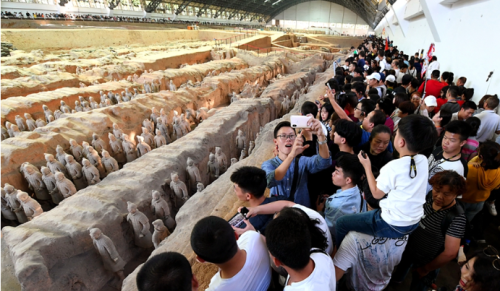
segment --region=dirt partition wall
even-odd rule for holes
[[[316,80],[314,84],[309,89],[309,93],[302,95],[291,112],[280,119],[274,120],[266,125],[255,142],[255,148],[251,155],[242,161],[238,162],[235,166],[229,168],[227,172],[205,189],[201,194],[193,196],[181,209],[176,217],[177,225],[177,229],[154,250],[150,257],[165,252],[178,252],[187,257],[191,264],[194,273],[200,285],[200,290],[205,290],[208,286],[212,277],[219,269],[214,265],[209,263],[202,264],[196,261],[195,256],[190,245],[190,237],[192,229],[199,220],[210,215],[218,216],[228,220],[237,212],[238,207],[243,206],[248,206],[239,201],[234,193],[233,184],[230,180],[230,175],[238,168],[244,166],[251,166],[260,167],[263,162],[273,157],[273,151],[274,147],[273,138],[273,131],[275,126],[280,122],[284,120],[290,120],[290,115],[299,114],[299,110],[304,101],[312,101],[316,100],[317,96],[325,94],[325,88],[324,84],[331,76],[327,73],[315,74]],[[134,270],[125,280],[121,291],[137,291],[136,280],[136,276],[142,265]],[[272,90],[275,94],[268,94],[273,99],[279,98],[279,94],[276,93],[280,89],[276,88]],[[313,74],[309,72],[298,73],[303,74],[305,78],[309,79]],[[295,84],[297,79],[288,77],[288,84]]]
[[[73,109],[79,96],[87,97],[93,97],[96,102],[100,103],[100,91],[106,92],[120,93],[128,88],[129,92],[133,92],[133,88],[142,89],[143,82],[150,82],[158,79],[162,80],[161,87],[162,90],[167,90],[169,81],[172,80],[174,84],[178,87],[189,80],[196,82],[201,81],[210,72],[215,71],[224,72],[236,69],[242,69],[249,66],[244,61],[238,58],[234,58],[230,60],[219,60],[197,65],[189,66],[179,69],[169,69],[162,71],[158,71],[151,73],[143,73],[136,83],[125,81],[103,83],[82,88],[79,87],[58,89],[53,91],[31,94],[25,97],[13,97],[2,101],[1,108],[1,120],[3,125],[7,120],[15,125],[15,116],[18,115],[24,117],[24,113],[30,113],[35,120],[38,118],[45,120],[42,105],[47,105],[52,112],[60,108],[60,101],[63,101]]]
[[[201,87],[181,89],[175,92],[165,91],[144,95],[131,101],[87,112],[68,114],[41,128],[37,128],[34,132],[22,132],[19,136],[2,141],[1,162],[2,183],[8,183],[24,191],[30,191],[27,184],[19,170],[21,164],[27,161],[38,167],[46,164],[43,153],[55,154],[55,150],[58,144],[69,153],[69,138],[75,139],[80,145],[82,141],[90,141],[94,131],[108,144],[108,132],[112,132],[112,124],[117,123],[125,133],[129,134],[133,142],[135,135],[141,133],[142,121],[150,116],[152,106],[159,110],[163,108],[168,113],[171,123],[173,116],[173,111],[184,112],[186,108],[197,109],[201,107],[211,108],[221,106],[229,103],[229,94],[233,91],[240,92],[247,81],[252,82],[265,76],[267,80],[274,77],[278,71],[278,67],[282,66],[281,62],[277,57],[266,61],[263,65],[241,70],[235,70],[207,79]]]
[[[34,220],[14,228],[10,227],[3,227],[3,235],[15,266],[15,273],[24,291],[41,290],[53,291],[66,290],[99,290],[114,276],[103,268],[101,260],[93,246],[87,228],[98,227],[113,240],[119,254],[126,261],[130,261],[140,250],[134,246],[132,231],[125,219],[127,212],[127,200],[137,204],[140,211],[145,212],[150,222],[154,220],[150,208],[152,190],[161,190],[163,185],[173,171],[177,171],[183,181],[185,178],[186,159],[190,157],[198,164],[201,172],[205,177],[209,153],[214,152],[215,146],[221,146],[228,157],[233,156],[229,150],[236,147],[235,140],[238,130],[242,130],[249,137],[256,134],[260,127],[271,121],[276,110],[271,99],[245,99],[220,110],[216,114],[199,125],[197,129],[174,143],[161,147],[126,165],[123,169],[113,173],[97,185],[85,188],[64,201],[57,207]],[[212,205],[206,205],[189,215],[196,216]],[[194,195],[209,198],[206,193]]]

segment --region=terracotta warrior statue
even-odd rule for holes
[[[156,134],[154,138],[154,140],[156,148],[158,148],[167,144],[166,138],[163,136],[160,129],[156,129]]]
[[[133,229],[135,238],[134,239],[135,245],[142,248],[148,248],[152,247],[152,238],[150,230],[149,221],[147,217],[142,212],[138,210],[136,205],[128,200],[127,204],[127,208],[129,213],[127,216],[127,220],[131,225]]]
[[[35,122],[37,128],[46,126],[46,122],[40,118],[38,118]]]
[[[79,104],[81,103],[79,101],[75,101],[75,111],[78,112],[83,112],[83,106]]]
[[[27,129],[30,131],[34,131],[37,127],[36,122],[29,113],[24,113],[24,116],[26,120]]]
[[[177,89],[177,88],[171,79],[170,82],[169,87],[170,91],[176,91]]]
[[[204,185],[202,183],[198,183],[197,186],[197,192],[195,194],[201,193],[204,189]]]
[[[157,107],[152,107],[152,112],[150,116],[150,120],[152,120],[155,124],[155,126],[157,122],[157,118],[160,117],[160,112],[155,108]]]
[[[249,141],[249,146],[248,155],[250,155],[255,147],[255,145],[254,141]]]
[[[11,185],[7,183],[5,183],[4,188],[7,204],[14,213],[16,216],[19,223],[24,223],[28,221],[28,220],[25,213],[20,201],[16,195],[20,192]]]
[[[126,163],[126,159],[125,154],[123,150],[122,142],[115,137],[112,133],[108,133],[109,141],[113,155],[115,159],[118,163],[122,165]]]
[[[126,263],[120,256],[117,251],[115,246],[111,239],[107,236],[103,234],[99,228],[91,228],[89,231],[95,248],[101,257],[103,264],[105,269],[116,274],[121,281],[125,279],[124,272],[124,267]]]
[[[64,109],[66,109],[70,112],[71,112],[71,108],[67,105],[66,105],[64,101],[60,101],[60,105],[61,105],[59,109],[60,109],[61,112],[64,112]]]
[[[51,197],[53,203],[57,205],[58,204],[63,200],[63,198],[58,189],[57,186],[55,175],[51,172],[49,168],[42,166],[41,168],[42,178],[45,185],[49,194]]]
[[[70,178],[64,165],[55,159],[53,155],[45,153],[45,158],[47,162],[47,166],[51,171],[54,175],[56,172],[60,172],[63,173],[66,177]]]
[[[63,148],[59,145],[57,145],[56,148],[56,157],[59,162],[63,165],[66,166],[66,160],[65,158],[67,154],[64,152]]]
[[[82,162],[83,167],[82,170],[88,184],[89,185],[94,185],[100,182],[100,176],[99,171],[96,167],[91,164],[89,160],[88,160],[84,158],[83,157]]]
[[[20,131],[26,131],[27,129],[27,128],[23,119],[20,115],[16,115],[15,118],[16,123],[19,130]]]
[[[69,179],[65,178],[64,174],[57,172],[55,175],[57,188],[58,188],[60,193],[62,194],[64,198],[67,198],[75,194],[76,194],[77,190],[75,186]]]
[[[151,134],[148,128],[144,127],[142,127],[142,132],[141,137],[142,137],[144,142],[148,144],[152,149],[156,148],[154,147],[155,143],[153,135]]]
[[[53,112],[47,107],[49,106],[43,105],[42,107],[44,112],[45,118],[47,123],[50,122],[49,116],[53,116]]]
[[[106,171],[106,175],[108,175],[111,173],[119,170],[118,162],[112,157],[110,155],[106,150],[103,150],[102,153],[102,163]]]
[[[157,118],[157,130],[160,130],[161,133],[165,139],[167,143],[167,144],[172,142],[171,141],[170,137],[168,133],[168,129],[166,125],[163,122],[161,118]]]
[[[98,169],[100,176],[101,180],[102,179],[106,176],[106,173],[103,166],[102,167],[102,162],[100,157],[97,151],[91,146],[89,146],[88,149],[89,154],[88,154],[87,158],[93,166],[94,166]]]
[[[81,161],[83,157],[83,147],[77,144],[77,143],[74,139],[70,139],[70,148],[72,152],[73,156],[76,160],[77,162],[81,162]]]
[[[172,171],[171,176],[171,180],[170,187],[173,192],[175,196],[172,200],[173,200],[175,205],[174,205],[178,210],[189,198],[187,188],[184,182],[182,182],[179,178],[177,173]]]
[[[213,153],[210,153],[209,158],[209,160],[207,166],[207,173],[209,176],[210,183],[212,182],[219,177],[219,166],[218,162]]]
[[[151,208],[152,212],[154,212],[157,219],[161,219],[168,227],[172,232],[175,227],[175,221],[173,217],[172,217],[170,213],[170,209],[168,203],[164,200],[159,192],[153,189],[152,193],[152,197]]]
[[[34,166],[28,163],[28,165],[23,164],[22,169],[25,174],[25,177],[28,182],[30,189],[32,189],[35,194],[36,198],[41,201],[51,200],[51,197],[48,192],[45,183],[44,185],[43,177],[40,171]]]
[[[231,158],[231,166],[232,166],[238,162],[238,159],[234,158]]]
[[[152,241],[155,248],[156,249],[162,241],[170,235],[170,231],[166,227],[161,219],[158,219],[152,222],[154,229],[154,231],[152,237]]]
[[[67,161],[66,167],[68,171],[77,190],[80,190],[86,187],[87,187],[87,183],[83,174],[83,170],[81,165],[75,160],[73,156],[67,154],[66,159],[66,163]]]
[[[17,196],[17,198],[21,205],[27,218],[29,221],[33,219],[43,213],[43,211],[40,204],[35,200],[30,197],[26,192],[18,191]]]
[[[131,142],[126,134],[122,134],[122,141],[123,139],[122,145],[126,155],[127,161],[128,162],[130,162],[136,159],[137,158],[137,154],[135,145]]]
[[[121,141],[122,139],[123,132],[119,126],[115,123],[113,123],[113,133],[116,138],[117,139]]]
[[[144,142],[144,138],[141,136],[137,136],[138,144],[137,143],[137,148],[138,156],[140,157],[151,151],[151,147],[146,143]]]
[[[17,217],[9,206],[8,203],[5,190],[2,187],[1,192],[1,196],[0,200],[1,204],[1,213],[3,217],[4,218],[11,222],[15,225],[17,225]]]
[[[246,137],[244,135],[242,130],[238,130],[238,133],[236,139],[236,143],[238,151],[239,152],[241,152],[242,149],[245,148],[246,142]]]
[[[188,175],[187,174],[189,188],[190,190],[189,192],[194,195],[196,187],[197,184],[202,182],[200,172],[198,168],[190,157],[188,157],[187,160],[187,164],[186,171]]]
[[[153,132],[154,132],[154,123],[148,119],[144,119],[142,125],[143,123],[143,128],[146,128],[150,134]],[[142,132],[144,133],[144,129]]]
[[[216,147],[215,150],[215,156],[218,162],[219,166],[219,171],[221,174],[224,173],[227,169],[227,158],[225,154],[222,151],[221,147]]]
[[[93,136],[92,144],[93,148],[98,152],[102,152],[102,150],[106,150],[106,145],[104,141],[95,133],[93,133],[92,138]]]

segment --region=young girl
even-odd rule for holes
[[[461,277],[458,285],[454,291],[479,291],[500,290],[500,256],[498,251],[492,246],[488,246],[482,251],[476,253],[461,267]]]

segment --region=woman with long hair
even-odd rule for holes
[[[489,245],[481,251],[479,251],[472,255],[463,265],[461,269],[461,275],[459,284],[454,291],[481,291],[500,290],[500,256],[498,251],[493,247]]]

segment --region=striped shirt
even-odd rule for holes
[[[449,211],[458,206],[455,205],[445,210],[439,211],[435,211],[432,207],[432,198],[430,195],[424,205],[424,215],[421,220],[417,229],[410,235],[406,251],[408,251],[412,254],[414,266],[422,266],[430,262],[438,256],[444,249],[445,238],[444,231],[441,229],[443,221]],[[465,235],[466,220],[465,215],[463,214],[454,218],[445,233],[450,236],[457,238],[461,238]]]
[[[479,146],[479,143],[475,137],[469,137],[466,142],[466,143],[462,148],[462,156],[464,159],[464,160],[468,162],[470,160],[470,156],[475,153],[476,153]]]

